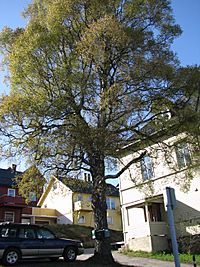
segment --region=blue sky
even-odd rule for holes
[[[176,39],[174,43],[173,48],[177,53],[182,65],[193,65],[195,64],[200,65],[200,44],[199,46],[200,40],[200,0],[172,0],[172,7],[174,11],[174,16],[176,21],[181,27],[183,31],[182,35]]]
[[[172,7],[174,11],[174,16],[176,21],[181,27],[183,31],[182,35],[178,38],[175,41],[172,48],[177,54],[181,62],[181,65],[193,65],[195,64],[200,65],[200,14],[199,16],[200,8],[200,0],[172,0]],[[31,0],[0,0],[0,32],[5,25],[6,25],[12,28],[20,27],[25,25],[26,21],[20,15],[23,10]],[[3,82],[3,76],[0,72],[0,93],[8,92],[9,88]],[[0,163],[0,167],[7,167],[4,163]]]

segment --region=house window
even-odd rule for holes
[[[92,202],[92,195],[88,197],[88,201],[91,202]]]
[[[30,192],[29,195],[29,201],[36,201],[37,200],[36,195],[36,193],[32,192]]]
[[[85,222],[85,216],[80,216],[78,220],[78,224],[84,224]]]
[[[107,218],[107,223],[109,224],[113,224],[113,218],[109,216]]]
[[[21,223],[24,224],[30,224],[31,223],[31,219],[29,218],[22,218]]]
[[[82,201],[83,199],[82,195],[80,194],[78,195],[77,196],[77,201]]]
[[[4,221],[7,222],[14,222],[14,212],[5,212]]]
[[[116,206],[115,204],[115,200],[111,198],[106,198],[107,209],[110,209],[115,210]]]
[[[144,181],[147,180],[148,180],[154,177],[154,173],[153,164],[152,158],[149,156],[144,156],[142,160],[141,161],[141,168],[142,176]]]
[[[179,169],[183,168],[190,165],[191,164],[191,160],[190,153],[189,149],[186,143],[180,143],[176,145],[176,152],[177,162]]]
[[[88,182],[92,181],[91,180],[91,174],[89,173],[84,173],[84,180]]]
[[[15,197],[15,189],[8,188],[7,195],[13,197]]]
[[[56,190],[58,186],[57,182],[54,182],[53,187],[54,190]]]

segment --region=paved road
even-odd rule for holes
[[[147,267],[173,267],[175,266],[173,262],[169,262],[151,259],[136,257],[129,257],[122,254],[116,251],[113,251],[113,256],[116,261],[120,263],[128,266]],[[93,249],[85,249],[85,253],[82,255],[78,256],[78,260],[84,260],[92,256],[93,252]],[[188,264],[181,264],[181,267],[191,267],[194,265]]]

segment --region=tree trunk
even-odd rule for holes
[[[107,214],[106,193],[106,185],[104,171],[105,173],[104,165],[104,161],[105,160],[100,157],[95,162],[95,163],[94,167],[92,171],[93,181],[93,188],[92,203],[94,215],[94,222],[95,230],[97,230],[108,229],[107,218]],[[96,238],[94,255],[93,259],[97,262],[101,262],[103,264],[109,264],[114,262],[113,255],[112,257],[110,242],[110,238],[104,238],[100,240],[97,240]]]

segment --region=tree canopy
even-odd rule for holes
[[[129,144],[143,139],[144,133],[141,129],[148,123],[155,120],[159,114],[165,114],[168,109],[177,111],[192,99],[195,91],[199,98],[199,92],[196,88],[199,83],[199,67],[180,69],[178,60],[170,47],[174,40],[181,32],[180,27],[175,24],[169,0],[39,0],[34,0],[23,14],[28,18],[27,26],[23,29],[12,30],[6,27],[1,33],[0,38],[1,51],[4,55],[4,62],[9,68],[11,89],[8,96],[3,96],[1,101],[0,114],[1,131],[3,137],[2,151],[13,154],[19,154],[23,155],[43,168],[63,174],[82,169],[91,172],[96,199],[93,195],[96,228],[107,228],[106,220],[105,185],[105,161],[109,158],[118,158]],[[192,85],[188,87],[188,79]]]
[[[34,165],[29,168],[23,173],[21,175],[17,175],[15,178],[15,183],[20,195],[24,197],[27,203],[30,203],[31,201],[35,201],[40,198],[40,197],[42,193],[43,187],[45,183],[45,179],[41,174],[37,168]]]

